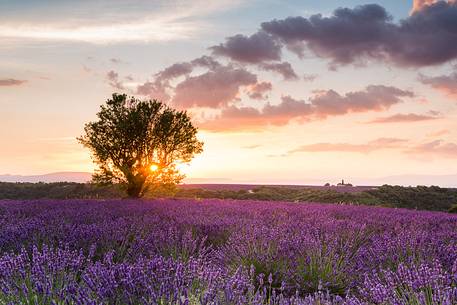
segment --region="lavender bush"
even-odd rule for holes
[[[149,201],[119,200],[103,201],[71,200],[67,201],[0,201],[0,304],[208,304],[266,304],[281,305],[322,304],[457,304],[457,215],[396,209],[355,206],[255,202],[220,200],[163,200]]]

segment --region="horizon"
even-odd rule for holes
[[[348,177],[338,179],[337,177],[319,180],[308,178],[304,178],[300,180],[255,181],[245,180],[233,180],[228,178],[214,177],[202,178],[204,177],[186,178],[179,184],[186,185],[267,185],[302,186],[322,186],[328,183],[332,186],[335,186],[343,180],[346,184],[350,184],[354,186],[369,186],[396,185],[408,187],[425,186],[439,186],[445,188],[457,188],[457,183],[453,182],[457,180],[457,174],[451,175],[434,176],[426,175],[399,176],[379,177],[371,179],[356,177],[352,179]],[[46,174],[30,175],[0,174],[0,182],[36,183],[39,182],[49,183],[58,182],[69,182],[86,183],[90,181],[92,173],[88,172],[55,172]],[[453,181],[449,183],[446,181]]]
[[[0,137],[0,175],[27,176],[74,172],[90,173],[94,170],[89,151],[76,142],[86,122],[93,120],[100,106],[116,91],[143,99],[160,99],[172,107],[189,111],[199,131],[198,137],[205,143],[203,152],[180,170],[187,175],[187,181],[203,179],[252,184],[336,184],[342,179],[356,185],[369,185],[370,181],[393,181],[400,185],[422,185],[457,186],[457,42],[457,30],[452,17],[457,18],[457,1],[331,0],[318,4],[299,1],[220,1],[210,4],[202,2],[118,0],[112,1],[0,1],[0,103],[2,107]]]

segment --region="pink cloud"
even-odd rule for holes
[[[390,116],[384,117],[380,117],[366,123],[402,123],[415,122],[432,120],[439,119],[439,118],[436,113],[432,113],[432,115],[426,115],[410,113],[408,114],[397,114]]]
[[[182,62],[173,64],[158,72],[154,75],[154,79],[151,81],[147,81],[137,87],[137,93],[141,95],[147,96],[153,99],[157,99],[161,101],[166,102],[170,100],[171,96],[172,95],[168,92],[172,87],[169,82],[179,77],[188,75],[192,72],[194,67],[191,63],[187,62]]]
[[[424,84],[428,85],[437,90],[452,98],[457,98],[457,72],[451,73],[453,74],[434,77],[430,77],[423,75],[419,75],[419,80]]]
[[[263,63],[258,66],[263,70],[275,72],[281,75],[284,79],[285,80],[297,80],[298,76],[292,67],[290,63],[286,62],[283,62],[279,63]]]
[[[225,131],[246,131],[250,130],[255,131],[260,131],[264,127],[266,122],[264,118],[263,119],[261,113],[258,109],[251,107],[241,107],[229,106],[221,111],[220,115],[213,119],[202,122],[198,124],[200,128],[210,131],[218,132]]]
[[[369,153],[375,151],[387,149],[393,149],[401,147],[408,141],[404,139],[392,138],[380,138],[364,144],[338,143],[319,143],[304,145],[288,152],[290,153],[309,152],[346,152],[365,153]]]
[[[210,71],[222,66],[210,56],[202,56],[189,62],[181,62],[173,64],[158,72],[153,76],[153,80],[145,82],[137,87],[137,93],[141,95],[147,96],[153,99],[157,99],[166,102],[170,100],[173,93],[174,88],[171,84],[171,82],[181,77],[186,77],[193,72],[196,67],[208,68]]]
[[[313,105],[305,102],[301,100],[296,100],[288,96],[282,96],[282,102],[276,105],[273,105],[269,103],[265,105],[262,111],[264,117],[270,120],[272,125],[284,125],[288,123],[292,119],[306,120],[308,116],[313,115]]]
[[[303,80],[307,82],[311,82],[318,78],[318,75],[314,74],[304,74],[303,76]]]
[[[332,90],[322,91],[312,98],[311,101],[315,110],[315,115],[324,118],[328,116],[370,111],[382,111],[388,109],[394,105],[402,102],[401,98],[406,97],[412,97],[415,95],[410,91],[402,90],[392,86],[372,85],[361,91],[349,92],[343,96]]]
[[[269,97],[265,94],[268,92],[272,90],[272,84],[269,82],[262,82],[249,86],[246,91],[249,97],[253,99],[262,100],[263,100]]]
[[[429,137],[439,137],[450,133],[451,132],[447,129],[443,129],[439,130],[432,132],[426,135]]]
[[[406,150],[405,149],[405,153],[410,154],[418,154],[438,157],[457,158],[457,143],[445,142],[442,140],[435,140],[430,142],[429,142],[411,147]]]
[[[437,2],[439,0],[413,0],[413,4],[412,13],[422,10],[424,7],[428,6]]]
[[[226,38],[225,42],[210,48],[214,55],[227,57],[235,61],[250,63],[259,63],[267,61],[279,61],[281,58],[281,46],[268,34],[263,31],[260,31],[250,36],[246,36],[240,34]]]
[[[109,61],[112,63],[117,65],[118,64],[126,63],[124,61],[119,58],[111,58]]]
[[[156,99],[160,101],[165,102],[169,101],[170,97],[169,93],[167,91],[167,86],[159,82],[150,82],[148,81],[139,86],[138,85],[136,93],[141,95],[150,97],[152,99]]]
[[[332,116],[338,116],[356,112],[381,111],[389,108],[393,105],[402,102],[402,97],[412,97],[414,93],[393,87],[381,86],[368,86],[365,90],[352,92],[342,95],[332,90],[328,91],[323,91],[312,97],[307,101],[295,99],[289,96],[283,96],[280,103],[275,105],[268,103],[260,109],[252,107],[241,107],[231,106],[222,110],[219,116],[212,120],[199,124],[202,128],[214,131],[239,130],[260,130],[264,127],[269,125],[280,126],[285,125],[292,121],[304,122],[314,120],[320,120]]]
[[[194,65],[188,62],[183,62],[181,63],[176,63],[168,67],[161,71],[156,74],[156,80],[161,81],[167,81],[183,76],[190,74],[193,71]]]
[[[119,79],[119,77],[118,73],[112,70],[107,73],[106,78],[107,79],[110,86],[114,88],[119,90],[123,90],[125,89],[122,83]]]
[[[0,86],[17,86],[25,84],[28,81],[24,80],[10,79],[12,78],[8,79],[0,79]]]
[[[301,146],[288,152],[289,154],[303,152],[336,152],[359,153],[363,153],[367,154],[372,152],[391,149],[396,150],[409,155],[424,155],[432,157],[436,157],[457,158],[457,144],[443,141],[444,140],[436,140],[420,144],[411,144],[407,139],[391,138],[380,138],[369,142],[360,144],[346,143],[330,143],[326,142],[309,144]]]
[[[257,84],[257,76],[244,69],[226,66],[220,67],[197,76],[190,76],[180,83],[176,85],[174,92],[175,94],[172,100],[175,105],[182,108],[203,107],[218,108],[225,107],[231,102],[238,98],[241,87],[250,86]]]
[[[411,13],[413,14],[420,11],[425,8],[438,2],[442,0],[413,0],[413,7]],[[447,2],[451,4],[457,2],[454,0],[447,0]]]

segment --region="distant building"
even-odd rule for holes
[[[350,183],[345,183],[344,180],[343,178],[342,181],[336,185],[339,186],[351,187],[354,186]]]

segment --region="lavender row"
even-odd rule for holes
[[[209,200],[202,201],[176,200],[141,201],[0,201],[0,304],[457,304],[457,217],[451,214],[413,211],[397,209],[311,204],[270,203]]]

